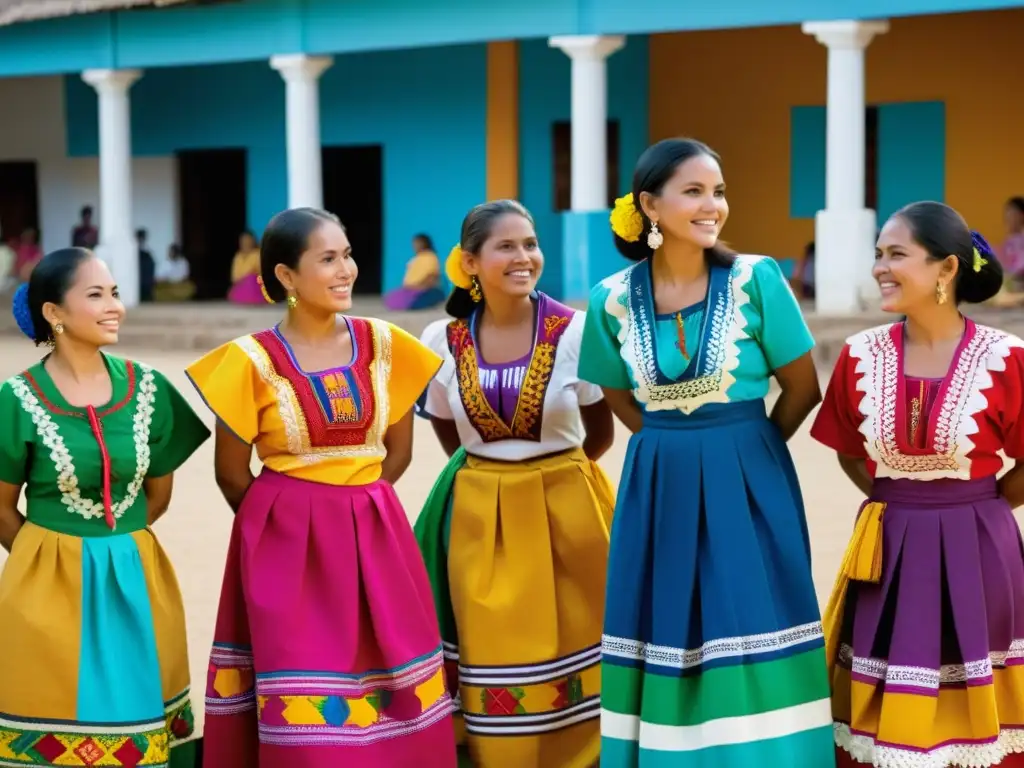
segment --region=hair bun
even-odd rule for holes
[[[961,274],[957,285],[958,298],[965,302],[975,304],[982,303],[996,296],[1003,287],[1003,271],[1002,266],[991,245],[978,231],[970,230],[973,254],[968,266],[961,263]]]
[[[16,291],[12,299],[12,314],[21,332],[30,339],[34,341],[36,337],[34,325],[32,320],[28,297],[28,283],[23,283]]]

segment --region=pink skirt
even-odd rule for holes
[[[228,300],[233,303],[246,304],[265,304],[266,302],[261,289],[256,275],[248,275],[233,284],[228,294]]]
[[[236,517],[230,543],[207,681],[204,762],[205,768],[319,768],[337,765],[398,768],[454,768],[456,761],[451,699],[445,687],[441,642],[426,571],[405,514],[391,486],[382,480],[366,486],[333,486],[295,479],[265,470],[251,486]]]

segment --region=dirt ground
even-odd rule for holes
[[[201,717],[207,661],[232,517],[215,484],[212,470],[213,442],[211,438],[177,474],[171,509],[155,528],[178,573],[187,612],[194,698],[197,714]],[[850,531],[860,496],[842,473],[833,455],[810,439],[806,427],[792,440],[791,447],[802,483],[812,540],[815,580],[820,600],[825,602]],[[427,422],[417,418],[413,465],[397,486],[397,492],[413,520],[446,461]],[[212,419],[184,378],[183,369],[195,357],[194,353],[149,351],[118,347],[115,354],[147,362],[172,378],[212,427]],[[38,360],[40,352],[24,339],[0,335],[0,381]],[[621,428],[613,449],[600,461],[614,483],[618,481],[628,436]],[[0,552],[0,566],[6,557]]]

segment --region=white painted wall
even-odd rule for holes
[[[64,79],[56,77],[0,79],[0,103],[8,105],[7,119],[0,121],[0,160],[33,160],[37,162],[41,245],[46,252],[70,245],[71,233],[82,205],[92,205],[96,211],[94,221],[99,221],[99,167],[97,158],[68,158],[66,152],[64,96]],[[159,261],[165,257],[169,245],[178,239],[179,217],[176,162],[174,157],[133,158],[133,212],[134,226],[148,229],[150,248]],[[3,232],[5,238],[15,233]]]

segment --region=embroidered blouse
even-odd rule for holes
[[[143,364],[104,355],[112,384],[112,400],[99,408],[76,408],[66,401],[47,372],[42,361],[0,385],[0,423],[4,428],[0,446],[0,481],[25,487],[28,519],[36,525],[73,536],[101,536],[139,531],[147,526],[147,507],[143,484],[147,477],[163,477],[176,471],[211,434],[175,387],[159,372]]]
[[[579,380],[577,372],[584,315],[541,293],[537,294],[535,341],[527,358],[502,365],[491,365],[482,359],[476,339],[476,318],[435,322],[425,329],[422,340],[443,358],[441,369],[428,387],[424,410],[436,418],[454,420],[463,446],[468,453],[483,458],[508,461],[523,460],[580,447],[585,436],[579,409],[603,399],[600,388]]]
[[[387,428],[405,416],[440,365],[440,358],[401,328],[377,319],[346,317],[353,344],[352,359],[337,367],[317,372],[303,372],[286,340],[276,327],[237,339],[210,352],[187,368],[189,377],[220,422],[243,441],[254,446],[261,461],[270,470],[308,480],[337,485],[363,485],[378,480],[386,450],[383,441]]]
[[[707,294],[702,302],[667,315],[655,314],[650,261],[644,260],[605,279],[592,290],[582,342],[579,377],[606,388],[629,390],[644,411],[676,411],[687,414],[707,404],[763,399],[767,394],[772,373],[812,350],[814,343],[794,294],[774,258],[738,254],[731,267],[714,266],[709,270]]]
[[[839,356],[822,405],[812,426],[812,437],[843,455],[865,459],[871,476],[920,480],[981,478],[997,474],[1003,466],[1000,450],[1012,459],[1024,458],[1024,424],[1020,421],[1024,410],[1024,343],[1018,337],[965,320],[965,331],[946,376],[937,382],[907,377],[904,373],[903,324],[899,323],[873,328],[850,337]]]

